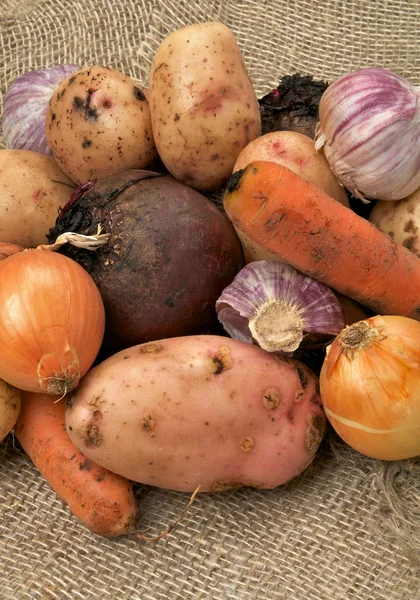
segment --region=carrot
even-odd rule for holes
[[[111,538],[127,533],[134,523],[136,514],[136,503],[130,482],[92,462],[79,452],[71,441],[65,428],[65,401],[54,402],[58,396],[31,393],[21,391],[21,411],[14,432],[24,450],[52,488],[68,506],[71,512],[78,518],[95,534]]]
[[[308,275],[380,314],[395,314],[420,320],[420,259],[406,248],[397,244],[372,224],[284,166],[265,161],[254,161],[245,169],[232,175],[224,197],[224,208],[248,253],[254,259],[283,260]]]

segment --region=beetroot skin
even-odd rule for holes
[[[198,192],[176,181],[172,176],[140,170],[131,170],[99,180],[69,207],[62,211],[48,237],[52,243],[65,230],[87,235],[96,233],[100,223],[104,233],[111,234],[108,243],[94,251],[66,245],[60,251],[78,262],[91,274],[102,295],[106,313],[105,347],[109,353],[140,343],[171,337],[214,332],[217,326],[215,303],[222,291],[233,279],[244,264],[243,251],[239,240],[229,220],[212,202]]]

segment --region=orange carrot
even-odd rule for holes
[[[420,259],[406,248],[397,244],[372,224],[287,168],[272,162],[256,161],[232,175],[224,199],[224,207],[248,253],[255,260],[263,259],[282,260],[308,275],[380,314],[405,316],[420,320]]]
[[[115,537],[126,533],[134,523],[136,512],[136,504],[131,485],[129,481],[95,464],[78,451],[70,439],[65,428],[65,400],[54,403],[58,396],[31,393],[21,391],[22,404],[20,415],[14,430],[15,434],[26,453],[53,489],[69,507],[70,511],[86,525],[93,533],[106,537]]]

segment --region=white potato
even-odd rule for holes
[[[420,257],[420,189],[419,189],[404,199],[396,201],[378,201],[375,205],[369,217],[370,221],[390,237],[397,243],[406,247]]]
[[[153,139],[149,105],[146,95],[136,81],[118,70],[97,66],[80,69],[62,81],[55,90],[50,102],[46,119],[46,130],[47,140],[56,161],[67,175],[73,180],[79,183],[131,169],[142,169],[150,165],[157,154]]]
[[[174,177],[183,183],[201,191],[208,191],[220,188],[231,174],[234,163],[241,150],[261,133],[259,105],[239,47],[231,30],[221,23],[207,22],[181,28],[169,35],[157,49],[151,70],[148,94],[151,110],[153,134],[160,158]]]
[[[40,244],[47,244],[46,236],[55,223],[60,208],[64,207],[76,186],[61,170],[50,156],[33,151],[16,149],[0,150],[0,242],[16,244],[25,248],[35,247]]]

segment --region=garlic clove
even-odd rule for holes
[[[249,321],[233,308],[229,306],[225,306],[218,309],[218,317],[227,332],[232,338],[248,343],[253,343],[252,335],[249,326]]]
[[[333,292],[325,285],[299,272],[289,265],[280,262],[256,261],[248,264],[240,271],[233,281],[222,293],[216,303],[218,317],[224,328],[231,337],[250,343],[254,342],[269,352],[281,352],[291,354],[302,346],[315,347],[328,341],[344,328],[344,314],[341,305]]]

